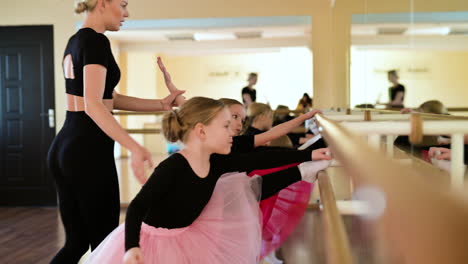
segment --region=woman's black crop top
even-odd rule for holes
[[[121,75],[120,70],[113,56],[108,38],[103,34],[97,32],[90,28],[82,28],[74,35],[69,40],[64,55],[64,60],[67,55],[71,54],[73,65],[74,79],[66,78],[66,93],[69,94],[79,96],[83,96],[84,92],[83,73],[85,65],[94,64],[98,64],[104,66],[107,70],[104,94],[103,95],[103,99],[112,99],[113,90],[118,83]]]

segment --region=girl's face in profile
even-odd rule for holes
[[[222,154],[229,154],[231,150],[233,138],[232,137],[234,133],[231,129],[231,112],[226,108],[217,114],[217,115],[209,124],[204,127],[205,135],[204,143],[213,153]]]
[[[234,136],[239,136],[242,130],[244,121],[245,121],[246,116],[246,112],[245,107],[241,105],[236,104],[234,105],[229,106],[229,110],[231,115],[231,120],[230,127],[233,132]]]

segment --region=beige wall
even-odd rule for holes
[[[437,51],[421,50],[417,51],[403,50],[354,50],[351,58],[352,62],[351,67],[351,102],[352,106],[364,102],[375,103],[379,96],[381,102],[388,102],[388,88],[390,85],[387,79],[386,71],[392,69],[398,69],[400,74],[400,82],[405,85],[407,90],[405,100],[405,105],[412,107],[416,107],[425,101],[435,99],[439,100],[449,107],[465,107],[468,103],[468,75],[466,71],[468,64],[468,51]]]
[[[308,48],[302,48],[288,48],[275,51],[260,53],[235,54],[223,55],[177,56],[164,56],[163,60],[170,71],[175,84],[181,89],[186,90],[187,97],[200,96],[206,96],[214,98],[226,97],[241,100],[241,89],[247,85],[246,80],[249,72],[258,72],[259,78],[256,86],[257,92],[257,102],[269,102],[274,109],[278,104],[285,104],[294,110],[299,99],[304,92],[312,94],[312,57]],[[164,84],[160,83],[158,87],[160,95],[168,94]]]
[[[151,53],[141,52],[132,52],[127,54],[127,65],[121,65],[127,72],[127,95],[132,96],[146,98],[157,98],[157,90],[156,69],[157,71],[156,62],[156,55]],[[136,128],[140,129],[144,127],[144,123],[155,123],[155,117],[153,116],[141,115],[143,116],[128,116],[127,124],[128,128]],[[131,135],[141,144],[143,144],[143,135]]]
[[[294,109],[299,99],[304,92],[311,94],[312,90],[312,64],[311,53],[307,47],[283,49],[275,52],[221,55],[177,56],[169,56],[160,54],[174,81],[178,88],[186,90],[186,97],[205,96],[216,98],[226,97],[241,100],[240,94],[241,88],[246,85],[246,79],[249,72],[257,72],[260,80],[256,86],[259,102],[266,102],[266,97],[274,108],[280,103],[285,104]],[[156,67],[157,54],[146,52],[132,52],[120,53],[122,58],[120,67],[125,74],[125,84],[120,87],[126,87],[125,93],[131,96],[140,96],[146,98],[162,98],[168,94],[162,75]],[[160,128],[160,120],[152,116],[128,116],[123,124],[129,128]],[[161,135],[132,135],[139,143],[144,144],[152,153],[164,153],[165,149],[164,140]]]
[[[247,0],[229,1],[207,0],[177,0],[169,1],[139,0],[130,2],[129,8],[132,19],[188,18],[201,17],[223,17],[262,16],[313,15],[322,12],[329,12],[323,4],[323,0],[291,0],[286,3],[284,0],[263,0],[251,1]],[[80,16],[73,15],[74,1],[68,0],[10,0],[2,2],[0,10],[0,26],[11,25],[34,25],[45,24],[54,26],[55,70],[55,79],[57,118],[57,127],[61,127],[64,117],[64,112],[60,110],[65,108],[64,83],[61,68],[61,59],[67,40],[75,31],[75,22],[80,20]],[[337,0],[339,7],[356,13],[375,12],[410,12],[410,0],[396,0],[392,1],[374,0]],[[449,0],[445,1],[433,0],[414,0],[414,11],[445,11],[468,10],[467,0]]]
[[[323,2],[330,2],[333,0],[290,0],[286,2],[283,0],[258,0],[254,1],[246,0],[229,1],[209,0],[181,0],[163,1],[139,0],[137,1],[130,1],[130,6],[131,16],[136,19],[173,18],[221,17],[265,16],[313,15],[314,14],[319,14],[325,11]],[[449,0],[445,1],[435,0],[395,0],[391,1],[383,0],[335,0],[335,2],[350,12],[359,13],[384,13],[407,12],[411,11],[411,3],[413,2],[415,12],[455,11],[468,10],[468,8],[466,0]],[[180,9],[183,5],[183,11]]]

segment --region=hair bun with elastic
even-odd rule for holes
[[[75,13],[79,14],[84,12],[88,10],[88,6],[86,2],[84,1],[82,1],[78,3],[76,8],[75,9]]]

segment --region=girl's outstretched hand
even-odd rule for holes
[[[323,113],[319,110],[314,110],[310,111],[302,115],[302,117],[303,115],[305,120],[310,119],[316,115],[318,113]]]
[[[167,87],[171,94],[175,93],[179,91],[173,82],[170,74],[163,63],[161,57],[157,57],[157,63],[159,67],[159,68],[163,74],[165,83]],[[175,97],[174,102],[171,106],[180,106],[186,101],[185,97],[181,95],[181,93]]]
[[[312,159],[313,161],[322,160],[331,160],[332,158],[329,148],[320,148],[322,149],[317,149],[313,151],[312,152]]]
[[[429,157],[434,158],[438,160],[450,160],[451,158],[451,150],[446,148],[431,147],[429,151]]]

